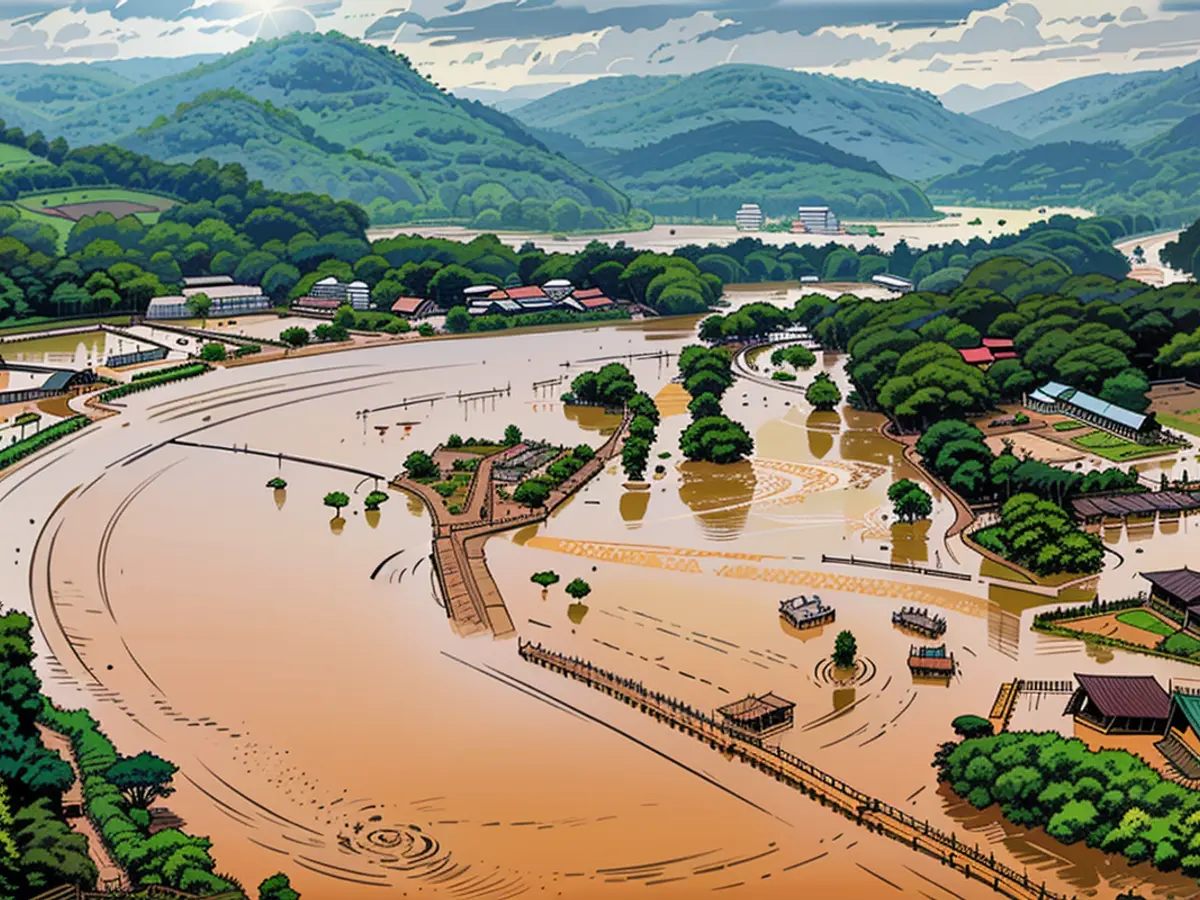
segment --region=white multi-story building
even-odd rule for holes
[[[330,276],[315,283],[309,292],[309,296],[317,299],[328,300],[337,300],[344,304],[349,305],[356,311],[368,310],[370,306],[370,288],[365,282],[357,281],[347,284],[342,284],[336,277]]]
[[[196,316],[188,302],[197,295],[203,294],[209,298],[211,305],[207,315],[211,318],[261,312],[271,308],[270,298],[263,294],[261,287],[233,284],[215,284],[210,286],[184,288],[182,295],[155,298],[150,302],[146,315],[146,319],[184,319]]]
[[[744,203],[734,216],[737,229],[741,231],[757,231],[761,229],[764,219],[761,209],[757,204]]]
[[[799,207],[797,217],[793,224],[793,233],[835,234],[840,233],[841,227],[836,216],[829,207]]]

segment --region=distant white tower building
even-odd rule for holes
[[[761,229],[764,218],[760,208],[757,204],[745,203],[737,212],[735,218],[736,228],[741,231],[757,231]]]
[[[840,223],[829,207],[799,207],[797,218],[793,224],[793,233],[836,234],[840,232]]]

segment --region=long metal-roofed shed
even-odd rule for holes
[[[766,737],[783,731],[792,727],[795,704],[772,693],[759,696],[752,695],[721,707],[717,711],[731,730],[743,732],[759,738]]]
[[[1025,405],[1031,409],[1042,413],[1066,415],[1129,440],[1150,444],[1161,431],[1153,413],[1143,414],[1134,412],[1062,383],[1052,381],[1035,390],[1025,397]]]
[[[1108,734],[1161,734],[1165,732],[1171,705],[1169,696],[1153,676],[1089,675],[1076,673],[1075,677],[1080,686],[1071,697],[1063,714],[1074,715],[1076,722]]]
[[[1200,779],[1200,696],[1176,690],[1171,697],[1168,726],[1164,738],[1155,745],[1183,777],[1190,779]]]
[[[1200,495],[1182,491],[1146,491],[1137,493],[1076,497],[1071,502],[1074,515],[1082,521],[1090,523],[1100,522],[1105,518],[1125,518],[1133,516],[1154,516],[1160,514],[1180,514],[1200,509]]]

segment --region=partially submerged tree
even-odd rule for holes
[[[286,489],[288,483],[283,478],[276,476],[267,482],[265,486],[278,490]]]
[[[570,597],[576,601],[581,601],[592,592],[589,584],[581,578],[575,578],[565,587],[565,591]]]
[[[817,411],[829,411],[835,409],[842,399],[842,395],[840,390],[827,373],[823,372],[817,374],[805,393],[805,400]]]
[[[835,665],[841,668],[848,668],[854,665],[857,654],[857,643],[853,634],[848,630],[843,630],[836,637],[832,658]]]
[[[910,523],[922,519],[928,518],[932,511],[932,499],[929,493],[917,483],[909,479],[902,479],[890,486],[888,490],[888,498],[892,502],[894,514],[902,522]]]
[[[994,730],[993,725],[988,719],[975,715],[960,715],[951,721],[952,727],[956,734],[963,738],[968,739],[993,736]]]
[[[560,577],[556,572],[548,570],[548,571],[539,572],[532,575],[530,581],[542,587],[544,592],[551,586],[560,582]]]
[[[422,451],[413,451],[405,460],[404,467],[407,477],[416,480],[440,477],[441,473],[440,468],[430,455]]]
[[[301,895],[291,887],[289,877],[283,873],[278,873],[263,880],[260,884],[258,890],[259,900],[300,900]]]
[[[325,506],[335,509],[336,514],[340,517],[340,510],[348,506],[350,501],[348,495],[343,492],[335,491],[327,494],[324,498],[323,502]]]
[[[365,497],[364,502],[365,508],[369,511],[377,511],[382,504],[390,499],[389,494],[383,491],[373,490]]]

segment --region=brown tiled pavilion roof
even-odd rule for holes
[[[1144,578],[1160,589],[1178,598],[1185,604],[1193,604],[1200,600],[1200,572],[1192,571],[1186,566],[1179,569],[1140,573]]]
[[[1105,717],[1112,718],[1116,717],[1166,719],[1170,711],[1170,697],[1153,676],[1093,675],[1076,674],[1075,677],[1087,695]]]

